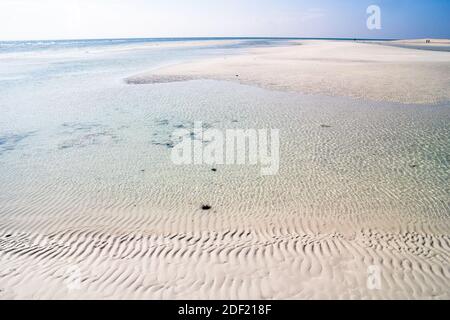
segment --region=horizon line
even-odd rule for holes
[[[129,37],[107,38],[72,38],[60,39],[62,38],[54,39],[27,39],[5,40],[0,39],[0,42],[22,42],[26,41],[30,42],[51,41],[83,41],[106,40],[104,41],[113,40],[193,40],[227,40],[231,39],[246,40],[256,39],[289,40],[349,40],[384,41],[403,40],[426,39],[424,38],[370,38],[348,37],[285,37],[263,36],[210,36],[206,37],[198,36],[200,37],[195,36],[193,37]],[[429,38],[432,39],[448,39],[446,38]]]

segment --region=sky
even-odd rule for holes
[[[450,38],[450,0],[275,0],[0,0],[0,40],[87,39],[112,38],[185,37],[319,37],[342,38]],[[381,29],[368,30],[366,22],[369,16],[366,11],[370,5],[376,5],[380,7]]]

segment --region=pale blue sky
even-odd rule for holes
[[[0,0],[0,40],[104,38],[151,37],[226,37],[249,36],[300,37],[396,38],[420,38],[429,37],[450,38],[450,0],[317,0],[313,1],[295,0],[131,0]],[[376,4],[381,8],[382,30],[368,30],[366,26],[366,8],[372,4]]]

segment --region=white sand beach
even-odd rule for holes
[[[450,54],[349,41],[310,41],[289,45],[253,48],[244,53],[197,59],[122,78],[95,73],[96,78],[53,78],[32,82],[22,95],[3,95],[3,105],[17,104],[13,111],[5,110],[4,126],[15,122],[14,134],[0,136],[0,299],[403,299],[450,299],[450,206],[449,202],[450,134]],[[169,134],[177,127],[187,127],[199,119],[212,128],[279,128],[281,133],[280,170],[278,175],[262,177],[255,166],[228,166],[178,166],[170,162]],[[45,128],[26,132],[14,121],[16,109],[29,112],[23,123],[45,122]]]
[[[426,104],[450,100],[450,57],[448,53],[400,48],[375,44],[346,41],[298,41],[298,46],[253,49],[250,53],[238,56],[219,58],[175,65],[145,74],[134,76],[127,80],[131,83],[152,83],[194,79],[215,79],[235,81],[244,84],[257,85],[268,89],[294,91],[309,94],[318,94],[359,98],[368,100]]]

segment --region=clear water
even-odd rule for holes
[[[91,211],[115,209],[125,214],[134,208],[155,208],[187,213],[196,212],[202,203],[209,203],[223,215],[257,216],[271,214],[315,215],[344,218],[354,221],[362,216],[366,222],[378,218],[406,216],[412,219],[449,218],[448,188],[449,168],[450,114],[448,105],[436,106],[409,106],[275,92],[225,82],[199,81],[151,85],[126,85],[124,77],[176,62],[238,53],[257,46],[286,44],[286,40],[244,39],[232,43],[226,42],[184,47],[148,46],[154,40],[110,40],[43,42],[0,44],[0,215],[61,215],[65,213],[86,214]],[[176,167],[169,160],[170,151],[163,146],[177,124],[202,121],[218,128],[279,128],[282,136],[280,175],[262,179],[258,167],[223,167],[214,176],[208,167]],[[176,44],[181,40],[165,40]]]

